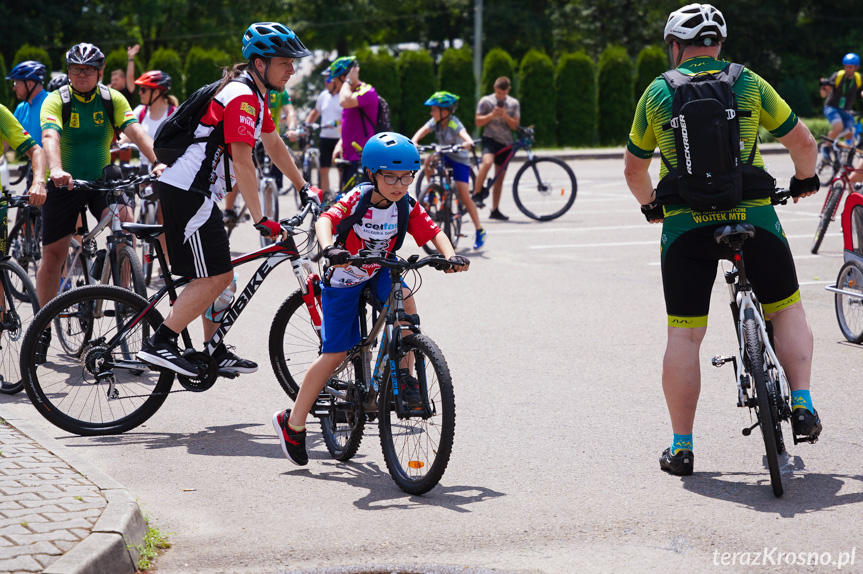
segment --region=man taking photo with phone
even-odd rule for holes
[[[494,86],[494,93],[483,97],[478,103],[475,118],[476,127],[483,127],[481,143],[482,157],[475,185],[474,196],[475,201],[481,202],[487,197],[488,192],[481,192],[492,163],[496,165],[495,174],[496,179],[493,187],[491,219],[505,221],[510,219],[499,211],[499,206],[505,174],[504,162],[507,154],[496,155],[500,150],[514,142],[512,132],[520,125],[520,105],[517,99],[508,95],[511,88],[510,79],[502,76],[496,79]]]

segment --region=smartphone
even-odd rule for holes
[[[505,105],[505,101],[503,100],[498,100],[496,106],[499,107],[504,107]]]

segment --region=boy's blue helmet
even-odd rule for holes
[[[459,96],[446,91],[438,91],[428,98],[424,105],[429,106],[437,106],[443,108],[452,108],[456,107],[459,99]]]
[[[251,24],[243,36],[243,44],[242,53],[245,58],[250,60],[253,55],[265,58],[281,57],[298,58],[310,56],[311,52],[307,49],[294,32],[279,22],[259,22]]]
[[[30,60],[31,61],[24,61],[16,65],[9,73],[6,77],[6,80],[32,80],[43,84],[47,71],[45,66],[39,62]]]
[[[368,169],[373,173],[382,170],[400,170],[417,171],[421,168],[420,156],[416,145],[408,138],[401,134],[393,132],[382,132],[372,137],[365,145],[362,155],[362,166],[364,170]]]
[[[327,76],[327,83],[338,77],[347,73],[351,66],[356,60],[356,56],[344,56],[346,57],[341,57],[332,62],[330,66],[321,74]]]
[[[842,65],[850,65],[859,66],[861,61],[859,55],[855,53],[849,53],[844,56],[842,61]]]

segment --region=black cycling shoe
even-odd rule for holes
[[[402,385],[400,389],[403,404],[408,408],[415,409],[422,409],[423,405],[419,381],[405,369],[399,369],[399,375]]]
[[[671,448],[666,448],[663,452],[659,460],[661,469],[673,475],[684,476],[692,475],[694,463],[694,453],[690,450],[681,450],[675,455],[671,455]]]
[[[799,408],[792,411],[792,428],[795,436],[799,436],[808,437],[804,440],[816,441],[822,429],[822,425],[816,409],[814,413],[805,408]]]

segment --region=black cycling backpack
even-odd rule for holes
[[[730,64],[726,69],[715,73],[702,73],[691,76],[676,70],[671,70],[661,75],[673,90],[671,121],[662,126],[663,130],[674,129],[677,167],[673,169],[666,157],[661,157],[669,172],[657,191],[668,191],[668,184],[676,184],[677,195],[691,208],[698,211],[718,211],[731,209],[743,199],[743,167],[741,163],[740,116],[750,116],[751,112],[738,110],[733,87],[745,68],[739,64]],[[754,147],[746,164],[751,164],[755,154]]]
[[[335,231],[335,245],[344,246],[348,236],[355,224],[360,223],[370,207],[373,187],[370,183],[360,184],[361,194],[360,200],[354,212],[339,223]],[[407,194],[397,202],[397,231],[396,242],[393,251],[400,249],[406,236],[410,211],[417,201]]]
[[[366,124],[372,127],[374,131],[372,135],[379,133],[392,131],[390,115],[390,109],[388,103],[383,97],[378,94],[378,110],[377,119],[373,126],[371,120],[361,107],[357,107],[362,117],[362,123],[364,134],[369,136]]]

